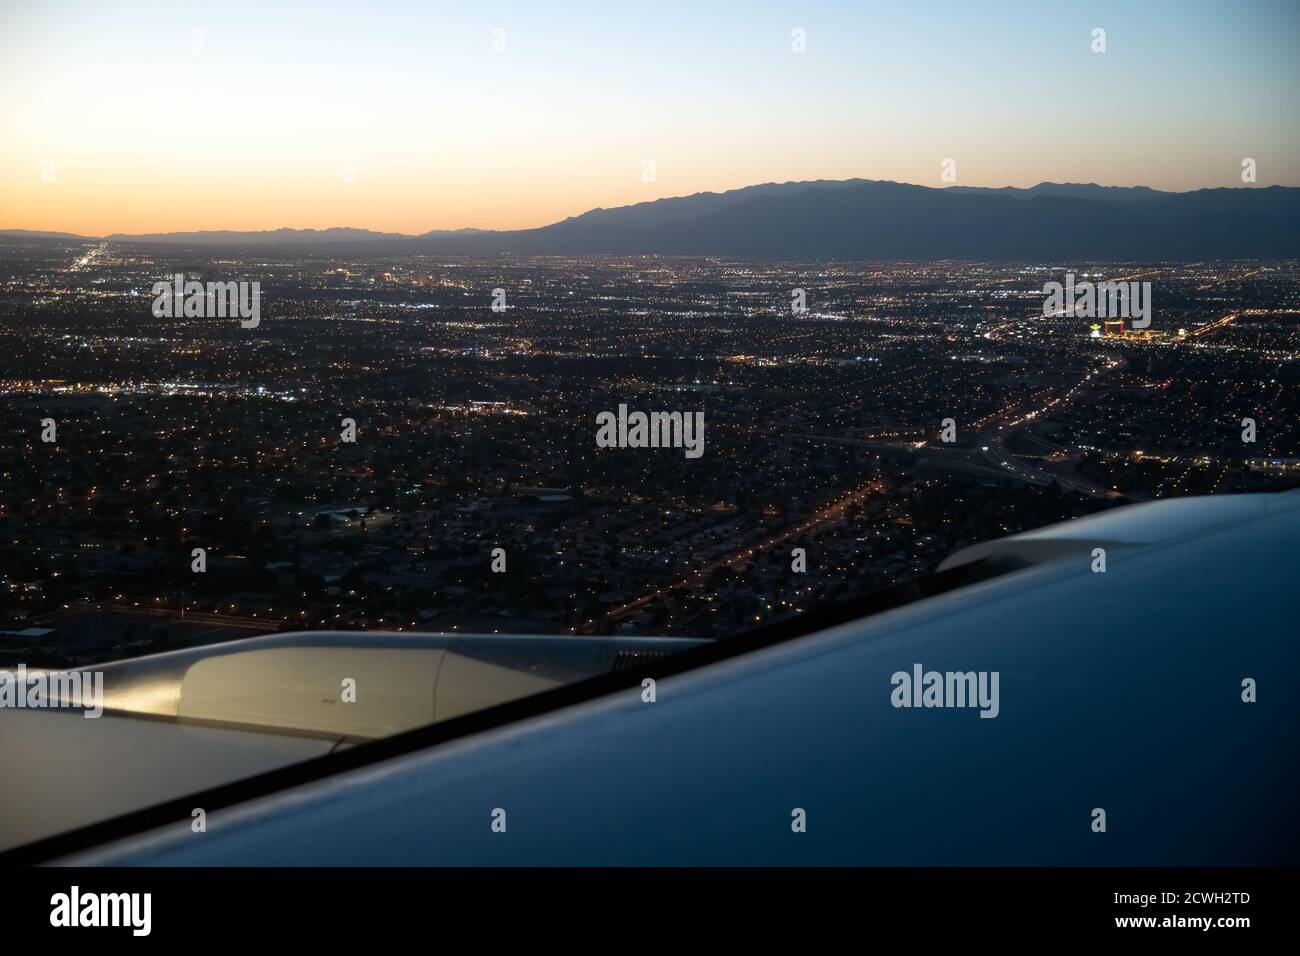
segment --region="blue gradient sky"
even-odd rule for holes
[[[240,2],[0,2],[0,227],[86,232],[350,225],[409,232],[468,226],[511,228],[539,225],[592,208],[770,181],[860,177],[939,185],[942,160],[956,159],[958,184],[1027,186],[1043,180],[1149,185],[1172,190],[1239,184],[1242,157],[1257,159],[1259,184],[1300,185],[1299,2],[1288,0],[1093,2],[624,3]],[[1092,28],[1107,29],[1107,53],[1090,51]],[[791,30],[807,30],[807,53],[791,52]],[[505,29],[506,52],[490,49],[495,28]],[[646,158],[655,161],[655,181],[641,179]],[[203,51],[193,50],[194,30],[203,30]]]

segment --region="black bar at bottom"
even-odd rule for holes
[[[770,870],[666,869],[639,870],[235,869],[150,870],[41,868],[10,871],[3,916],[6,943],[28,938],[93,940],[149,938],[207,946],[220,942],[254,943],[264,938],[336,945],[346,940],[427,940],[431,929],[448,942],[466,932],[488,944],[504,933],[519,934],[540,944],[610,933],[669,943],[665,929],[688,931],[700,922],[726,933],[759,936],[778,930],[818,937],[832,928],[871,938],[877,932],[901,931],[918,940],[964,938],[971,941],[1086,936],[1186,939],[1194,936],[1228,942],[1259,930],[1274,936],[1294,925],[1296,869],[1119,868]]]

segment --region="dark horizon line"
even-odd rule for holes
[[[362,234],[380,240],[418,239],[439,236],[506,235],[536,231],[572,221],[593,213],[635,208],[708,196],[720,196],[773,186],[804,186],[811,188],[828,185],[873,184],[897,186],[940,192],[1030,193],[1045,187],[1074,188],[1092,188],[1120,193],[1149,192],[1153,197],[1184,196],[1206,192],[1280,190],[1300,189],[1300,186],[1246,184],[1239,186],[1212,186],[1180,191],[1160,189],[1144,185],[1104,185],[1094,182],[1060,182],[1045,180],[1029,187],[1003,186],[972,186],[955,183],[937,187],[899,181],[851,178],[840,180],[829,179],[774,181],[753,184],[720,191],[706,190],[678,196],[668,196],[613,207],[596,206],[571,216],[541,225],[511,229],[485,229],[474,227],[436,228],[420,233],[407,233],[383,231],[357,226],[331,226],[322,228],[282,226],[271,229],[249,229],[227,228],[131,233],[116,232],[100,235],[90,235],[50,229],[8,228],[0,227],[0,236],[24,236],[83,240],[120,241],[162,239],[179,236],[210,236],[227,235],[272,237],[281,233],[320,235],[331,233]],[[1096,201],[1080,198],[1076,201]]]

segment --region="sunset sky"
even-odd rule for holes
[[[1167,190],[1239,185],[1242,157],[1257,159],[1259,185],[1300,185],[1299,2],[1148,2],[853,3],[636,3],[228,2],[0,2],[0,227],[85,233],[349,226],[414,233],[438,228],[538,226],[597,207],[775,181],[861,177],[939,186],[942,160],[955,158],[959,185],[1029,185],[1045,180],[1149,185]],[[1107,30],[1105,54],[1090,50],[1095,27]],[[807,52],[790,49],[795,28],[806,30]],[[655,181],[641,179],[645,159],[655,161]],[[504,30],[505,51],[492,50],[496,29]]]

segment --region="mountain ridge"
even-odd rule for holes
[[[199,247],[240,246],[348,252],[480,254],[622,254],[709,255],[767,258],[967,259],[1020,258],[1288,258],[1300,255],[1300,188],[1276,186],[1218,187],[1172,193],[1143,186],[1104,186],[1094,183],[1040,183],[1032,187],[931,187],[885,180],[850,179],[765,183],[719,192],[703,192],[609,208],[599,207],[544,226],[520,230],[435,230],[418,235],[378,232],[350,227],[109,235],[111,241]],[[12,229],[0,234],[32,238],[40,234]]]

